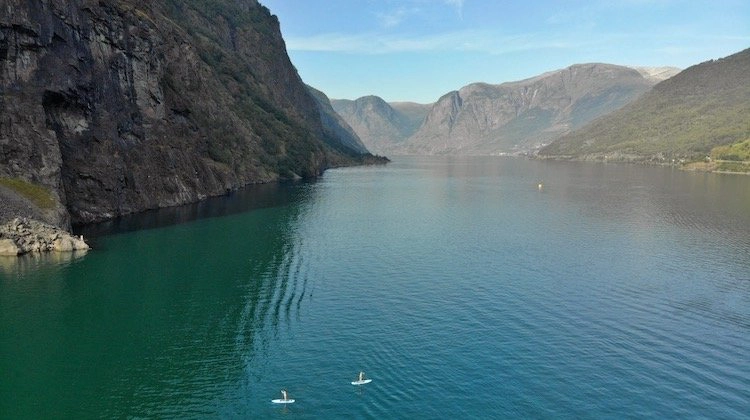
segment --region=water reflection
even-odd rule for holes
[[[316,181],[307,181],[273,183],[252,185],[230,192],[226,195],[215,197],[211,197],[196,203],[147,211],[94,224],[76,226],[74,230],[78,234],[82,234],[87,237],[157,228],[184,223],[206,218],[225,216],[247,212],[252,210],[286,205],[295,202],[298,198],[299,191],[307,185],[311,185]]]
[[[6,278],[17,278],[22,277],[28,273],[47,267],[58,267],[65,266],[86,255],[89,250],[81,250],[72,252],[49,252],[41,253],[33,252],[18,256],[0,256],[0,271]]]
[[[278,230],[276,236],[268,239],[273,242],[264,256],[251,259],[246,292],[244,296],[241,312],[237,322],[236,345],[237,354],[242,354],[245,372],[255,383],[267,380],[267,374],[278,374],[278,372],[267,372],[268,366],[265,362],[258,364],[257,360],[269,360],[272,343],[281,334],[287,331],[294,322],[299,320],[303,302],[310,294],[308,287],[311,277],[310,269],[311,263],[307,258],[306,245],[297,231],[309,211],[310,203],[302,199],[285,214],[285,228]],[[254,390],[242,390],[253,394]]]
[[[237,389],[256,381],[249,378],[265,374],[263,364],[250,363],[269,350],[271,340],[298,314],[306,296],[306,263],[300,256],[296,230],[313,184],[272,184],[252,187],[218,199],[127,218],[100,225],[84,227],[84,234],[100,243],[83,259],[79,253],[32,255],[0,261],[0,283],[0,372],[7,372],[0,387],[0,412],[11,418],[50,417],[210,417],[216,414],[216,402],[231,394],[238,401]]]
[[[285,190],[282,197],[267,196],[269,206],[257,211],[211,221],[211,230],[218,235],[205,245],[217,250],[209,258],[203,276],[210,276],[211,286],[185,300],[184,306],[192,308],[175,319],[181,326],[176,335],[173,331],[165,340],[164,360],[147,370],[155,372],[173,372],[172,380],[179,381],[182,387],[173,390],[166,405],[163,400],[165,391],[164,383],[154,383],[152,387],[143,389],[139,397],[151,404],[162,403],[157,414],[171,416],[203,410],[203,414],[215,415],[217,409],[230,411],[217,413],[222,416],[246,416],[246,398],[252,398],[255,404],[267,400],[269,387],[258,387],[259,383],[267,382],[275,374],[264,361],[271,359],[275,340],[289,327],[290,321],[297,316],[306,295],[307,273],[297,234],[297,227],[310,197],[308,185],[299,185]],[[188,369],[173,365],[177,359],[194,367]]]
[[[528,166],[535,166],[539,179],[545,179],[544,191],[551,194],[553,200],[563,200],[568,204],[577,205],[583,216],[621,221],[624,227],[631,223],[638,225],[666,224],[685,228],[714,229],[727,232],[738,231],[747,232],[750,227],[750,184],[746,176],[686,172],[671,168],[654,167],[620,164],[567,163],[541,162],[528,162]],[[737,219],[746,222],[737,224]]]

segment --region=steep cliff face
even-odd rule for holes
[[[288,59],[276,18],[255,0],[168,0],[160,2],[69,0],[4,0],[0,12],[0,177],[21,179],[47,188],[58,204],[47,220],[59,225],[96,221],[142,210],[191,202],[251,183],[317,175],[332,164],[354,163],[364,151],[344,147],[324,130],[318,104],[309,93]]]
[[[493,85],[482,83],[471,84],[441,97],[433,106],[420,129],[402,145],[398,152],[425,154],[492,154],[502,152],[521,152],[531,150],[600,116],[623,106],[649,89],[655,82],[646,79],[633,69],[608,64],[580,64],[522,81]]]
[[[344,119],[334,110],[328,97],[322,92],[308,85],[308,89],[317,102],[321,119],[326,136],[334,141],[338,141],[339,147],[356,151],[360,153],[369,153],[367,148],[356,133]]]

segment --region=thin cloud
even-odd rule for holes
[[[502,54],[512,52],[548,49],[571,48],[576,45],[559,37],[549,37],[543,40],[538,34],[498,35],[487,31],[467,30],[463,31],[422,36],[404,37],[372,33],[351,35],[343,34],[325,34],[309,37],[300,38],[290,37],[287,41],[287,48],[292,51],[339,52],[343,53],[372,55],[411,52],[446,52],[450,51],[479,52],[490,54]]]
[[[446,4],[455,8],[459,17],[463,19],[463,8],[465,1],[463,0],[443,0],[445,4]]]
[[[570,31],[564,28],[554,33],[533,32],[513,34],[501,33],[497,30],[487,29],[471,29],[433,34],[410,35],[386,30],[355,34],[331,33],[305,37],[288,37],[287,46],[290,51],[312,51],[370,55],[401,53],[427,53],[472,52],[495,55],[526,51],[569,50],[588,56],[599,56],[606,51],[612,51],[622,48],[626,50],[638,45],[647,50],[661,49],[674,55],[679,52],[676,46],[683,48],[697,48],[707,43],[722,43],[735,44],[747,40],[748,36],[743,36],[707,33],[699,27],[689,23],[665,26],[651,31],[616,32],[597,33],[585,25],[578,25],[575,31]],[[445,4],[450,1],[464,4],[462,0],[444,0]]]
[[[460,19],[463,19],[463,7],[466,0],[444,0],[440,3],[436,3],[430,4],[429,0],[409,0],[406,5],[401,5],[395,8],[382,12],[374,13],[381,26],[385,28],[392,28],[397,27],[411,18],[419,18],[430,13],[430,8],[435,6],[440,7],[448,6],[455,9]]]
[[[402,6],[388,12],[378,13],[377,16],[378,20],[383,27],[387,28],[391,28],[395,27],[399,25],[403,22],[409,17],[420,13],[420,9],[416,7],[410,7]]]

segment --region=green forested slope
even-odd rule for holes
[[[729,145],[750,138],[750,48],[722,59],[710,61],[693,66],[675,76],[656,85],[653,89],[631,104],[557,140],[540,151],[542,157],[553,157],[664,161],[705,158],[715,146]]]

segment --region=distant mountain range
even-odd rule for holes
[[[408,138],[418,130],[432,106],[431,104],[420,104],[409,102],[401,102],[387,103],[382,98],[375,96],[367,96],[352,100],[330,100],[333,108],[354,130],[362,141],[372,153],[381,154],[390,154],[395,150],[399,149]]]
[[[673,67],[656,67],[636,66],[632,68],[638,71],[643,77],[648,79],[654,82],[654,83],[658,83],[671,77],[675,75],[680,72],[680,69]]]
[[[717,146],[738,144],[750,139],[750,48],[722,59],[709,61],[693,66],[658,84],[649,92],[625,107],[599,119],[589,125],[562,137],[539,152],[541,156],[585,159],[671,161],[704,158]]]
[[[558,137],[582,126],[596,118],[620,108],[647,91],[657,82],[677,73],[676,68],[632,68],[607,64],[577,64],[561,70],[549,72],[529,79],[497,85],[482,83],[475,83],[444,95],[435,104],[389,103],[373,95],[353,100],[331,100],[332,106],[356,132],[370,151],[381,154],[492,154],[529,152],[551,142]]]

